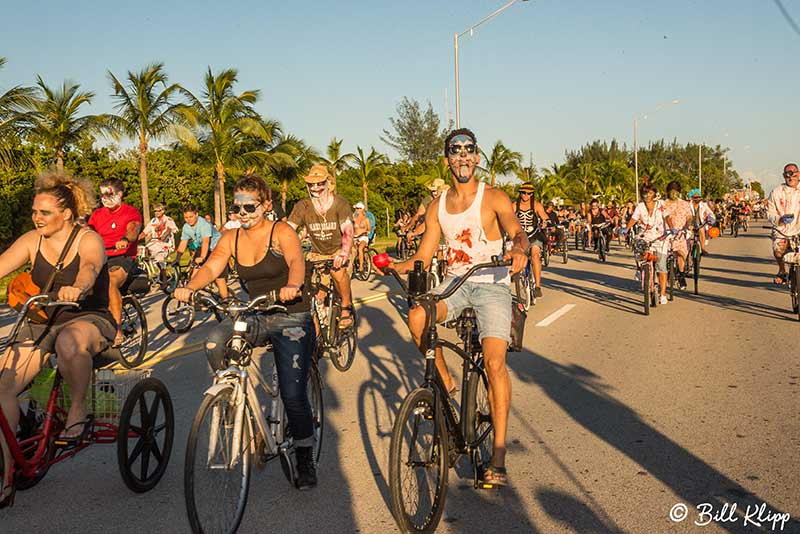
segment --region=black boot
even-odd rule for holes
[[[297,475],[297,488],[300,490],[306,490],[315,487],[317,483],[316,471],[313,458],[313,447],[296,447]]]

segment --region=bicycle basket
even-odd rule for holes
[[[95,421],[113,424],[118,424],[121,409],[132,388],[139,382],[152,375],[152,369],[136,370],[110,369],[101,369],[95,371],[87,393],[87,399],[89,411],[94,414]],[[28,399],[36,402],[37,413],[45,413],[56,370],[52,368],[44,368],[34,379],[28,392]],[[57,405],[66,412],[70,407],[71,397],[67,384],[62,381],[62,389],[58,392]]]

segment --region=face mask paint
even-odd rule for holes
[[[679,192],[675,190],[671,190],[668,195],[670,200],[676,200],[679,198],[680,194]]]
[[[122,201],[122,192],[114,192],[109,190],[107,191],[101,191],[101,202],[104,207],[111,209],[118,207]]]
[[[240,205],[244,206],[249,205],[257,205],[258,206],[255,211],[251,213],[245,210],[239,209],[236,218],[240,223],[242,228],[248,229],[256,225],[263,218],[263,207],[253,195],[246,193],[237,193],[234,197],[234,205]]]

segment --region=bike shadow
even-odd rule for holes
[[[574,421],[643,468],[642,474],[652,476],[668,487],[681,500],[691,504],[710,503],[719,511],[724,504],[734,501],[739,505],[738,517],[740,518],[748,505],[755,507],[765,503],[768,508],[777,512],[778,508],[753,493],[677,443],[642,419],[634,410],[611,396],[610,389],[599,376],[581,366],[557,363],[526,349],[519,358],[509,358],[509,365],[521,381],[536,385]],[[577,532],[617,532],[610,525],[597,526],[595,514],[588,514],[583,520],[589,523],[576,526]],[[735,523],[717,523],[718,527],[727,532],[742,533],[767,530],[745,525],[741,520]],[[553,500],[553,495],[539,495],[539,501],[549,497],[549,504],[545,508],[550,516],[559,521],[563,520],[563,511],[553,505],[562,497]],[[577,521],[580,515],[574,515],[568,520]]]
[[[604,273],[597,273],[585,271],[578,271],[563,269],[551,269],[554,274],[558,274],[562,279],[549,278],[544,281],[543,286],[547,288],[560,290],[570,295],[617,310],[631,313],[640,314],[642,305],[641,299],[630,296],[634,290],[639,297],[638,282],[624,278]],[[589,282],[621,291],[623,295],[617,292],[569,282],[565,280],[573,278],[582,282]]]

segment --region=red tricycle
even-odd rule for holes
[[[3,481],[4,485],[13,482],[12,492],[26,490],[37,484],[53,464],[73,456],[93,443],[117,444],[117,461],[123,481],[134,492],[146,492],[156,486],[166,469],[172,448],[174,432],[174,418],[171,398],[164,384],[151,376],[151,369],[126,369],[119,364],[123,359],[118,349],[109,348],[94,357],[92,380],[87,395],[87,405],[94,418],[85,437],[76,443],[65,444],[58,437],[64,426],[71,397],[54,362],[54,355],[47,355],[42,370],[27,390],[19,396],[21,416],[19,430],[11,428],[4,414],[0,410],[0,429],[11,451],[12,463],[9,479]],[[28,298],[10,333],[0,345],[2,353],[15,341],[21,329],[27,322],[28,311],[34,307],[77,305],[73,303],[53,301],[49,295],[41,294]],[[0,475],[5,472],[4,457],[0,453]]]

